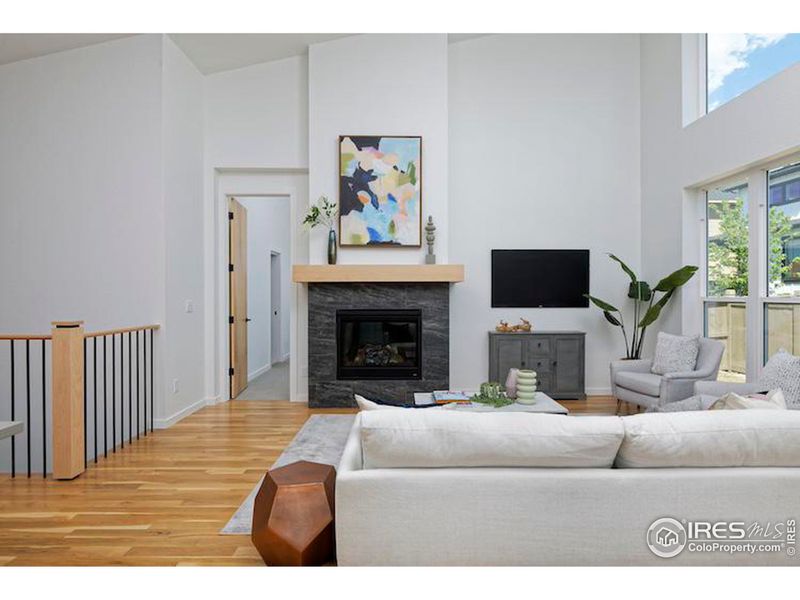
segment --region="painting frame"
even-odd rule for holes
[[[421,248],[423,244],[422,232],[423,228],[422,208],[423,188],[423,178],[422,159],[423,143],[421,135],[365,135],[339,135],[337,146],[339,175],[338,176],[338,200],[339,204],[338,227],[338,242],[340,247],[357,248]],[[343,155],[342,146],[344,141],[348,139],[353,140],[353,138],[372,138],[380,140],[386,139],[393,140],[416,140],[418,147],[418,162],[415,172],[415,177],[418,182],[416,218],[417,221],[415,231],[417,239],[417,243],[405,243],[388,240],[384,241],[373,241],[369,240],[363,243],[351,243],[344,234],[342,220],[348,215],[343,215],[344,204],[342,195],[343,177]]]

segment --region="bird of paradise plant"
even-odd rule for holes
[[[621,328],[626,348],[626,359],[639,359],[641,355],[646,329],[659,318],[662,310],[673,296],[676,290],[689,281],[698,269],[697,266],[687,265],[661,279],[653,288],[645,281],[639,280],[637,275],[623,261],[613,254],[609,254],[610,258],[617,262],[630,279],[629,287],[627,296],[634,301],[633,306],[633,330],[630,336],[625,323],[622,311],[609,303],[588,294],[585,295],[592,303],[602,310],[605,318],[612,326]],[[661,293],[660,298],[656,298],[656,293]]]

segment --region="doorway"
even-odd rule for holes
[[[229,381],[230,398],[240,400],[290,400],[290,354],[289,350],[290,310],[290,283],[287,279],[290,273],[291,236],[290,197],[285,195],[250,195],[229,197],[229,305],[231,313],[228,318],[230,359]]]

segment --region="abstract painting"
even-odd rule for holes
[[[340,233],[340,244],[344,246],[386,245],[401,246],[421,246],[421,136],[339,136],[340,166],[340,191],[339,195]]]

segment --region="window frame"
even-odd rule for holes
[[[800,152],[767,162],[697,188],[697,199],[703,203],[702,207],[700,260],[702,280],[700,306],[704,336],[707,331],[707,304],[712,303],[744,303],[746,308],[746,381],[756,381],[768,357],[768,337],[766,311],[769,304],[800,304],[800,297],[769,296],[768,238],[769,234],[769,171],[800,161]],[[748,186],[748,220],[749,242],[748,269],[748,295],[744,297],[738,296],[708,296],[708,193],[714,189],[733,185],[744,181]]]

